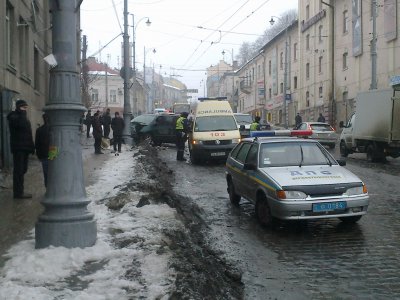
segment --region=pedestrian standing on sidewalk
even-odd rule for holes
[[[90,136],[90,131],[92,124],[92,120],[93,118],[91,114],[91,110],[88,110],[86,114],[85,121],[85,122],[87,129],[87,138],[91,137]]]
[[[121,153],[121,147],[123,130],[125,126],[124,120],[121,118],[119,112],[115,112],[115,116],[112,120],[111,123],[111,127],[113,131],[113,146],[114,152],[116,152],[118,146],[118,153]]]
[[[102,127],[100,120],[99,112],[96,112],[93,117],[93,123],[92,121],[93,131],[93,136],[95,140],[94,145],[95,150],[95,154],[103,154],[103,152],[101,152],[101,142],[103,134]]]
[[[189,131],[189,123],[187,119],[188,115],[188,113],[186,112],[182,112],[179,118],[177,119],[176,124],[176,134],[177,160],[180,161],[185,161],[184,154],[185,144],[187,139],[187,135]]]
[[[49,141],[49,119],[47,114],[43,114],[43,118],[44,124],[41,126],[36,130],[35,140],[35,144],[36,154],[39,160],[41,161],[44,179],[44,183],[46,188],[47,188],[48,161],[48,154],[50,142]]]
[[[105,138],[109,138],[110,130],[111,121],[112,121],[110,113],[110,109],[108,107],[103,115],[101,120],[102,122],[103,127],[104,135]]]
[[[10,141],[11,151],[13,155],[13,195],[15,199],[33,198],[31,194],[24,193],[24,175],[27,171],[29,154],[34,154],[35,150],[32,133],[31,124],[27,117],[27,113],[28,105],[26,101],[22,100],[18,100],[16,103],[16,109],[8,114],[7,118],[10,130]]]

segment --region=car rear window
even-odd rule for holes
[[[141,115],[136,117],[130,122],[132,122],[139,123],[148,125],[156,116],[154,115]]]
[[[283,143],[263,143],[260,151],[259,166],[262,167],[293,166],[300,165],[317,165],[336,164],[336,162],[320,148],[317,143],[281,142]]]
[[[334,131],[332,127],[328,124],[310,124],[311,129],[317,131]]]

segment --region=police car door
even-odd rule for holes
[[[245,162],[248,167],[245,171],[246,173],[244,196],[249,199],[255,199],[255,196],[258,183],[255,180],[255,176],[258,170],[258,153],[259,145],[257,144],[252,144],[248,152]],[[250,165],[252,168],[249,169]]]
[[[245,170],[244,169],[244,164],[248,153],[252,143],[244,142],[238,152],[234,159],[236,160],[238,164],[236,165],[238,170],[235,171],[232,175],[234,186],[237,193],[245,197],[246,186],[245,186],[247,181],[246,179],[247,175]]]

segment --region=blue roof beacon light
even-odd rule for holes
[[[284,136],[300,136],[300,137],[304,136],[308,136],[312,135],[312,130],[268,130],[266,131],[250,131],[250,137],[265,137]]]

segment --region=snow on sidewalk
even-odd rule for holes
[[[140,176],[140,180],[151,181],[144,172],[135,172],[135,168],[140,162],[141,155],[134,156],[135,152],[123,152],[117,157],[109,159],[97,170],[99,178],[95,184],[87,187],[87,197],[91,202],[88,208],[94,213],[97,224],[97,242],[93,247],[68,249],[63,247],[51,247],[44,249],[35,249],[34,229],[27,239],[14,245],[6,255],[8,259],[0,273],[0,299],[134,299],[138,298],[155,299],[167,299],[174,283],[176,274],[169,267],[169,260],[172,256],[162,233],[163,228],[182,228],[182,224],[178,221],[175,210],[164,204],[151,204],[137,207],[141,193],[127,189],[127,184]],[[127,197],[131,200],[119,211],[109,210],[105,204],[108,200],[117,197]]]

